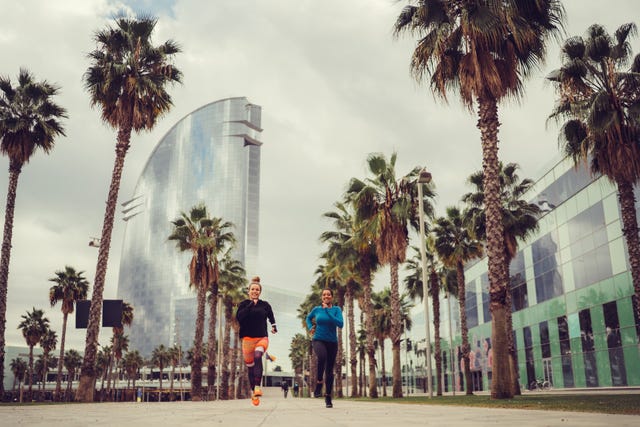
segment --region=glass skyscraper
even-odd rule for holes
[[[167,240],[173,228],[171,221],[179,217],[182,211],[188,214],[193,206],[204,202],[211,217],[220,217],[234,224],[233,232],[237,240],[234,257],[244,264],[248,275],[254,271],[258,252],[258,238],[261,131],[261,107],[253,104],[243,97],[220,100],[206,105],[190,113],[169,130],[152,152],[134,190],[133,197],[123,204],[123,219],[127,222],[119,272],[118,297],[134,306],[134,321],[129,331],[130,347],[147,356],[160,344],[167,346],[181,343],[183,350],[193,346],[195,318],[195,292],[189,288],[189,262],[192,254],[179,252],[174,241]]]

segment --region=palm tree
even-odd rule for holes
[[[66,135],[60,119],[67,118],[66,110],[53,102],[52,98],[60,92],[58,87],[46,81],[36,82],[33,74],[25,69],[20,69],[17,86],[13,87],[9,77],[0,76],[0,152],[9,158],[9,178],[5,211],[5,217],[2,247],[0,258],[0,396],[4,391],[3,379],[4,375],[5,338],[8,281],[14,214],[18,182],[21,171],[38,149],[48,153],[53,149],[56,137]]]
[[[560,0],[540,0],[533,2],[503,1],[491,2],[462,2],[458,0],[410,0],[410,4],[404,8],[394,24],[395,36],[405,31],[420,37],[411,59],[411,70],[419,83],[430,77],[432,92],[446,100],[448,90],[458,91],[462,104],[471,111],[477,106],[478,118],[477,126],[480,131],[486,200],[488,271],[489,276],[492,320],[492,340],[494,344],[492,398],[512,398],[506,335],[512,332],[506,330],[506,290],[508,279],[504,273],[503,233],[500,210],[498,170],[498,103],[505,98],[519,98],[523,93],[523,79],[529,76],[534,68],[544,62],[548,37],[557,35],[563,24],[564,11]]]
[[[132,387],[135,391],[136,385],[136,381],[140,367],[142,367],[144,361],[138,350],[134,350],[126,353],[123,359],[124,363],[125,370],[129,379],[133,379]]]
[[[94,39],[98,46],[89,56],[92,62],[84,76],[85,87],[91,96],[91,106],[100,106],[103,121],[117,131],[116,156],[108,194],[99,251],[87,331],[84,360],[76,400],[92,402],[95,378],[95,361],[106,272],[118,194],[126,154],[129,148],[132,131],[152,130],[159,118],[171,109],[172,101],[165,88],[168,83],[180,82],[182,74],[170,61],[180,50],[176,42],[168,41],[158,46],[151,45],[151,36],[157,22],[154,18],[145,17],[140,19],[117,18],[115,27],[109,27],[96,33]]]
[[[111,344],[112,354],[110,358],[110,364],[108,370],[108,392],[112,399],[117,398],[117,392],[113,394],[113,388],[116,388],[116,382],[119,377],[118,368],[124,352],[128,351],[129,343],[129,338],[122,332],[115,332],[111,340]],[[114,364],[116,369],[116,376],[115,376],[112,389],[111,381],[113,377],[112,371]]]
[[[213,274],[212,279],[209,285],[209,294],[208,298],[209,304],[208,342],[212,344],[208,346],[208,369],[207,373],[208,391],[208,396],[211,401],[215,397],[216,371],[216,347],[213,343],[217,343],[216,332],[216,327],[218,316],[218,304],[219,290],[220,270],[218,257],[222,255],[228,247],[234,247],[236,242],[234,234],[229,230],[234,226],[231,222],[225,221],[222,218],[214,217],[211,227],[212,237],[214,245],[211,254],[211,261],[213,264]]]
[[[175,240],[177,249],[182,252],[189,251],[193,254],[189,265],[190,281],[190,286],[197,291],[197,303],[194,348],[192,352],[191,392],[192,400],[197,401],[202,400],[202,356],[204,328],[206,293],[215,279],[216,272],[214,268],[214,252],[216,243],[214,229],[214,219],[210,218],[206,207],[202,204],[191,208],[190,215],[182,212],[180,217],[172,221],[173,231],[167,240]]]
[[[418,203],[423,203],[427,215],[432,215],[433,206],[428,202],[417,200],[417,178],[421,168],[417,167],[404,177],[397,181],[395,167],[397,156],[394,152],[388,161],[384,155],[377,153],[368,155],[367,164],[373,178],[368,178],[364,181],[352,179],[347,192],[353,196],[356,209],[356,221],[362,224],[365,235],[375,242],[377,255],[381,263],[390,265],[391,282],[391,329],[389,337],[392,343],[393,363],[392,373],[393,377],[393,398],[402,397],[402,383],[400,362],[401,322],[398,271],[399,264],[405,262],[408,243],[408,224],[412,224],[417,230],[419,223],[417,219]],[[434,196],[433,192],[425,184],[426,192],[425,200]]]
[[[44,372],[42,377],[42,390],[44,391],[46,380],[46,375],[47,375],[50,362],[49,358],[51,351],[55,350],[57,343],[57,335],[55,331],[47,329],[40,339],[40,346],[43,351],[43,355],[42,353]]]
[[[483,255],[482,245],[475,238],[467,226],[463,222],[464,216],[457,207],[447,207],[446,212],[447,217],[440,217],[435,220],[433,231],[435,235],[435,249],[441,261],[449,268],[456,270],[458,290],[458,297],[460,316],[463,361],[465,373],[465,388],[467,396],[473,394],[469,358],[470,347],[468,337],[468,331],[466,319],[466,289],[464,275],[464,264]]]
[[[19,389],[21,387],[21,383],[24,379],[25,374],[27,371],[28,367],[27,363],[21,358],[13,358],[10,363],[10,368],[14,376],[14,378],[12,390],[15,390],[16,386],[16,381]]]
[[[75,377],[76,370],[81,367],[82,363],[82,358],[79,352],[75,350],[71,349],[66,352],[64,356],[64,366],[68,373],[68,378],[67,391],[68,397],[64,400],[66,401],[70,400],[72,396],[72,384]]]
[[[33,362],[33,347],[40,342],[41,337],[46,333],[49,328],[49,322],[48,318],[44,317],[44,311],[37,309],[34,307],[31,312],[21,316],[22,320],[18,326],[18,329],[21,329],[23,335],[29,348],[29,368],[28,372],[29,378],[29,400],[31,399],[33,378]]]
[[[124,326],[131,326],[134,318],[134,307],[126,301],[122,301],[122,311],[120,325],[112,327],[112,336],[111,341],[113,354],[111,360],[112,363],[109,368],[108,390],[111,394],[111,371],[114,360],[117,367],[122,357],[123,351],[127,351],[129,342],[128,337],[124,335]],[[122,340],[126,340],[126,342],[119,342]]]
[[[355,224],[352,211],[352,204],[340,202],[334,204],[336,210],[324,213],[324,217],[333,220],[334,230],[326,231],[321,234],[320,240],[329,244],[326,254],[327,260],[335,271],[336,276],[346,285],[344,295],[349,339],[349,361],[352,385],[351,390],[351,397],[358,397],[357,377],[358,379],[357,369],[356,333],[354,311],[354,298],[361,297],[363,290],[361,285],[362,281],[358,267],[359,254],[354,244]]]
[[[96,360],[96,372],[100,375],[101,379],[100,400],[101,402],[104,398],[104,384],[108,374],[109,374],[113,355],[112,352],[112,346],[106,345],[107,346],[102,346],[101,350],[98,352]]]
[[[442,366],[440,328],[440,291],[443,283],[440,279],[439,270],[441,270],[441,264],[435,253],[435,242],[433,232],[427,236],[426,245],[427,247],[425,252],[426,256],[428,271],[428,292],[432,299],[432,306],[434,330],[434,341],[435,347],[434,356],[436,368],[436,376],[437,380],[436,395],[441,397],[442,393]],[[407,259],[406,269],[410,274],[406,276],[404,281],[408,296],[414,301],[419,298],[424,302],[423,286],[422,281],[422,264],[420,250],[416,247],[412,247],[414,254],[413,258]],[[431,345],[431,343],[426,343],[426,345]]]
[[[60,301],[63,315],[63,320],[57,371],[55,395],[56,400],[59,400],[61,393],[61,388],[62,372],[66,334],[68,315],[73,313],[75,302],[86,299],[88,291],[89,283],[87,279],[83,276],[83,271],[77,272],[72,266],[65,266],[65,270],[60,270],[55,272],[56,277],[48,279],[56,284],[49,289],[49,299],[52,307]]]
[[[503,222],[504,274],[510,278],[509,267],[511,262],[516,256],[518,252],[518,240],[525,241],[539,229],[538,219],[541,213],[540,207],[534,203],[530,203],[523,198],[529,189],[534,185],[534,181],[529,179],[520,180],[517,171],[519,166],[513,162],[506,165],[499,163],[499,173],[501,210]],[[461,199],[468,207],[466,213],[476,236],[481,239],[486,239],[486,218],[484,210],[483,172],[479,171],[468,177],[468,182],[474,186],[475,192],[465,194]],[[513,395],[521,395],[518,380],[519,374],[515,344],[513,340],[513,334],[509,333],[506,337],[508,343]],[[506,290],[507,305],[508,305],[506,324],[508,332],[513,330],[512,316],[511,289],[509,280]]]
[[[306,317],[315,306],[321,305],[321,295],[322,287],[317,283],[313,283],[310,291],[300,305],[297,311],[298,315],[296,316],[301,320],[302,327],[305,331],[307,330],[306,321]],[[315,387],[316,382],[323,379],[317,379],[317,359],[311,347],[309,347],[308,357],[310,362],[306,364],[310,372],[309,379],[309,383],[311,387]]]
[[[172,401],[173,399],[174,384],[175,368],[180,365],[181,365],[182,361],[182,350],[180,344],[176,344],[168,349],[167,354],[169,359],[168,362],[171,367],[170,382],[170,394]]]
[[[563,63],[560,69],[551,73],[548,78],[553,83],[560,98],[550,117],[560,120],[567,119],[561,129],[559,138],[566,156],[572,158],[576,165],[589,162],[591,173],[596,176],[603,175],[616,185],[630,267],[636,298],[636,312],[640,317],[640,243],[635,204],[634,187],[640,179],[640,148],[637,143],[640,133],[640,117],[637,112],[640,99],[640,55],[633,56],[628,39],[638,31],[634,23],[626,23],[615,31],[615,41],[602,26],[595,24],[588,28],[585,40],[581,37],[572,37],[566,40],[562,48]],[[624,68],[631,62],[629,69]]]
[[[309,336],[305,334],[297,333],[292,338],[290,348],[289,357],[291,361],[294,372],[294,383],[304,384],[304,376],[305,374],[304,369],[305,363],[304,362],[308,356],[311,345],[311,340]],[[303,390],[301,389],[300,393],[302,394]]]
[[[160,371],[159,380],[159,389],[161,392],[162,388],[163,371],[170,360],[170,356],[166,347],[162,344],[161,344],[153,350],[151,357],[151,361],[153,365],[158,367]]]
[[[232,359],[231,338],[231,333],[234,316],[233,308],[246,297],[244,290],[247,284],[246,273],[241,262],[233,258],[231,254],[231,249],[228,249],[220,263],[220,292],[224,309],[224,313],[225,323],[223,337],[220,338],[223,340],[222,366],[221,379],[220,399],[227,400],[235,394],[230,389],[234,383],[230,381],[231,374],[230,367]]]

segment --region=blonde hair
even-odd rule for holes
[[[251,287],[251,285],[255,284],[259,286],[261,291],[262,289],[262,287],[260,281],[260,277],[258,276],[254,276],[251,280],[249,286],[249,290]]]

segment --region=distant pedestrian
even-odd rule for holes
[[[293,386],[293,393],[294,397],[298,397],[299,393],[299,385],[296,381]]]
[[[334,378],[334,367],[338,349],[337,328],[343,328],[343,316],[340,307],[333,305],[333,291],[329,289],[324,289],[321,296],[322,304],[313,308],[306,318],[306,324],[312,337],[312,346],[318,360],[317,365],[317,382],[314,392],[314,397],[318,398],[322,396],[322,388],[324,382],[325,392],[325,403],[327,408],[332,408],[332,390]],[[311,321],[315,319],[315,324]]]
[[[283,389],[284,397],[285,398],[287,398],[289,387],[288,382],[285,380],[284,380],[281,385],[282,391]]]
[[[248,292],[249,299],[242,301],[238,306],[236,317],[240,325],[239,335],[242,340],[242,348],[245,365],[247,366],[249,379],[252,392],[252,403],[257,406],[260,402],[260,397],[262,393],[260,386],[262,380],[263,372],[262,356],[266,351],[269,343],[267,329],[267,319],[271,324],[271,332],[275,334],[277,331],[276,323],[272,309],[269,303],[259,299],[262,289],[260,282],[260,278],[257,276],[251,279]]]

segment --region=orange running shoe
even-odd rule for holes
[[[254,393],[252,396],[252,401],[251,401],[254,406],[258,406],[260,403],[260,397],[258,396]]]
[[[259,397],[263,395],[263,394],[259,386],[255,386],[254,389],[253,395],[257,397]]]

